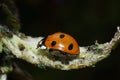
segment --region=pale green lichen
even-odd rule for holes
[[[0,40],[0,54],[2,52],[3,46],[3,44]]]
[[[1,73],[4,74],[5,74],[12,71],[13,69],[13,67],[9,65],[10,66],[4,65],[6,66],[0,66]]]
[[[9,37],[5,36],[1,38],[2,43],[12,52],[12,54],[16,56],[17,58],[22,59],[28,62],[39,66],[40,67],[44,67],[46,66],[58,69],[65,70],[76,69],[92,66],[94,66],[95,63],[107,57],[110,53],[114,46],[117,45],[120,40],[120,29],[118,26],[117,32],[116,32],[114,37],[111,41],[106,43],[100,44],[96,42],[95,44],[90,46],[80,47],[80,53],[79,57],[78,57],[73,60],[68,62],[70,63],[66,64],[65,64],[58,60],[52,60],[45,55],[45,54],[49,54],[49,51],[46,50],[41,48],[37,49],[37,46],[38,42],[44,37],[37,37],[25,36],[24,34],[24,38],[23,38],[21,33],[15,34],[14,33],[12,37]]]
[[[1,76],[0,74],[0,80],[7,80],[7,75],[6,74],[2,74]]]

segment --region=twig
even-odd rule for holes
[[[70,63],[66,64],[65,64],[58,60],[55,61],[48,57],[47,56],[46,54],[49,54],[49,51],[45,50],[41,48],[42,49],[36,49],[38,42],[44,37],[35,37],[27,36],[19,32],[17,34],[11,33],[12,35],[12,37],[9,37],[6,35],[4,30],[3,32],[5,33],[1,33],[1,34],[5,34],[5,35],[2,36],[1,40],[4,45],[12,52],[12,54],[16,56],[17,58],[22,59],[28,62],[36,65],[40,67],[44,67],[46,66],[58,69],[65,70],[76,69],[92,66],[97,62],[98,62],[103,59],[107,57],[110,53],[112,49],[114,49],[116,45],[117,45],[120,40],[120,27],[117,27],[117,31],[114,36],[110,42],[105,42],[107,43],[100,44],[96,42],[96,43],[90,46],[80,47],[80,53],[79,57],[78,57],[73,60],[68,62]],[[2,25],[0,29],[2,29],[3,28]]]

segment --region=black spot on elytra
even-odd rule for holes
[[[73,44],[72,43],[68,46],[68,50],[72,50],[73,48]]]
[[[56,45],[56,41],[52,41],[51,46],[55,46]]]
[[[62,34],[58,37],[63,38],[66,36],[63,34]]]

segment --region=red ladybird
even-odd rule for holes
[[[53,50],[57,50],[62,52],[66,54],[75,55],[81,54],[80,53],[79,46],[77,42],[73,37],[68,34],[61,32],[57,32],[53,34],[46,37],[42,43],[40,42],[42,41],[39,42],[37,47],[39,48],[39,47],[43,45],[47,47],[48,48],[52,49]]]

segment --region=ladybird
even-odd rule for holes
[[[47,37],[40,41],[39,42],[37,46],[37,48],[41,47],[43,45],[50,49],[54,50],[52,51],[56,50],[60,51],[65,54],[73,55],[77,55],[80,54],[79,46],[77,42],[71,35],[61,32],[57,32],[55,33],[47,36]]]

